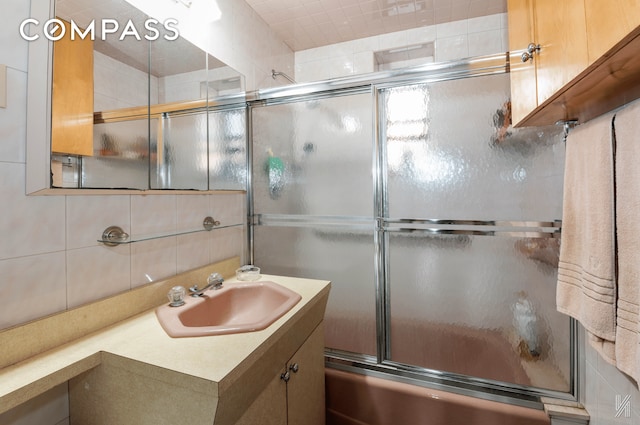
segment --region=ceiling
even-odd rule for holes
[[[293,51],[297,51],[377,35],[447,22],[506,12],[506,0],[245,0]],[[146,16],[132,7],[124,0],[56,0],[56,13],[63,18],[73,19],[80,24],[104,16],[134,20],[140,29]],[[204,59],[203,53],[182,39],[168,43],[160,39],[156,40],[165,46],[156,51],[164,54],[151,54],[153,74],[159,76],[169,75],[203,68]],[[147,52],[138,50],[150,48],[144,43],[113,43],[109,45],[98,42],[95,49],[144,70],[150,68],[146,60]],[[217,62],[209,55],[210,69],[225,65]],[[171,59],[170,52],[179,54],[180,60]]]
[[[292,50],[297,51],[367,37],[425,26],[506,12],[507,8],[507,0],[245,0]]]

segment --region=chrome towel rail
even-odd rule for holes
[[[317,216],[273,214],[257,214],[252,217],[252,224],[258,226],[297,227],[324,228],[326,233],[327,228],[345,229],[378,230],[397,233],[412,234],[491,236],[526,238],[559,238],[561,231],[561,221],[513,221],[509,220],[501,221],[468,220],[446,219],[398,219],[344,216]]]

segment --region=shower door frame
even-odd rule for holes
[[[261,224],[255,213],[253,193],[253,145],[252,108],[257,107],[323,98],[330,96],[371,93],[373,107],[372,158],[373,193],[374,247],[374,264],[376,311],[376,356],[348,352],[325,348],[325,362],[327,367],[409,383],[416,385],[517,405],[542,409],[541,397],[577,402],[582,382],[579,372],[584,369],[580,363],[579,342],[580,336],[578,324],[574,319],[570,318],[570,363],[569,392],[564,392],[497,381],[403,364],[391,361],[389,283],[388,260],[389,229],[397,222],[387,217],[387,178],[386,159],[382,152],[383,134],[382,110],[379,99],[381,90],[405,85],[430,83],[470,77],[509,73],[509,54],[477,57],[459,61],[432,64],[395,71],[388,71],[311,83],[307,83],[262,90],[247,95],[247,162],[248,166],[247,197],[247,258],[254,264],[254,226]],[[560,222],[547,223],[524,223],[527,229],[546,233],[545,237],[558,237],[560,230]],[[499,222],[475,222],[471,224],[501,227]],[[484,234],[497,233],[494,228]],[[440,233],[452,232],[443,228]],[[522,223],[515,223],[518,227],[522,227]]]

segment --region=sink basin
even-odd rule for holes
[[[170,337],[186,337],[220,335],[255,331],[265,329],[287,312],[300,301],[301,296],[287,288],[270,281],[258,281],[260,282],[225,283],[222,289],[205,291],[205,296],[196,298],[188,296],[185,300],[186,304],[180,307],[161,306],[156,309],[156,314],[160,324]]]

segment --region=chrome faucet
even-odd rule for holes
[[[222,276],[218,273],[212,273],[207,279],[207,285],[200,290],[197,285],[193,285],[193,286],[189,288],[190,293],[192,297],[198,297],[203,296],[206,290],[211,289],[217,290],[222,288],[222,285],[224,280]]]

